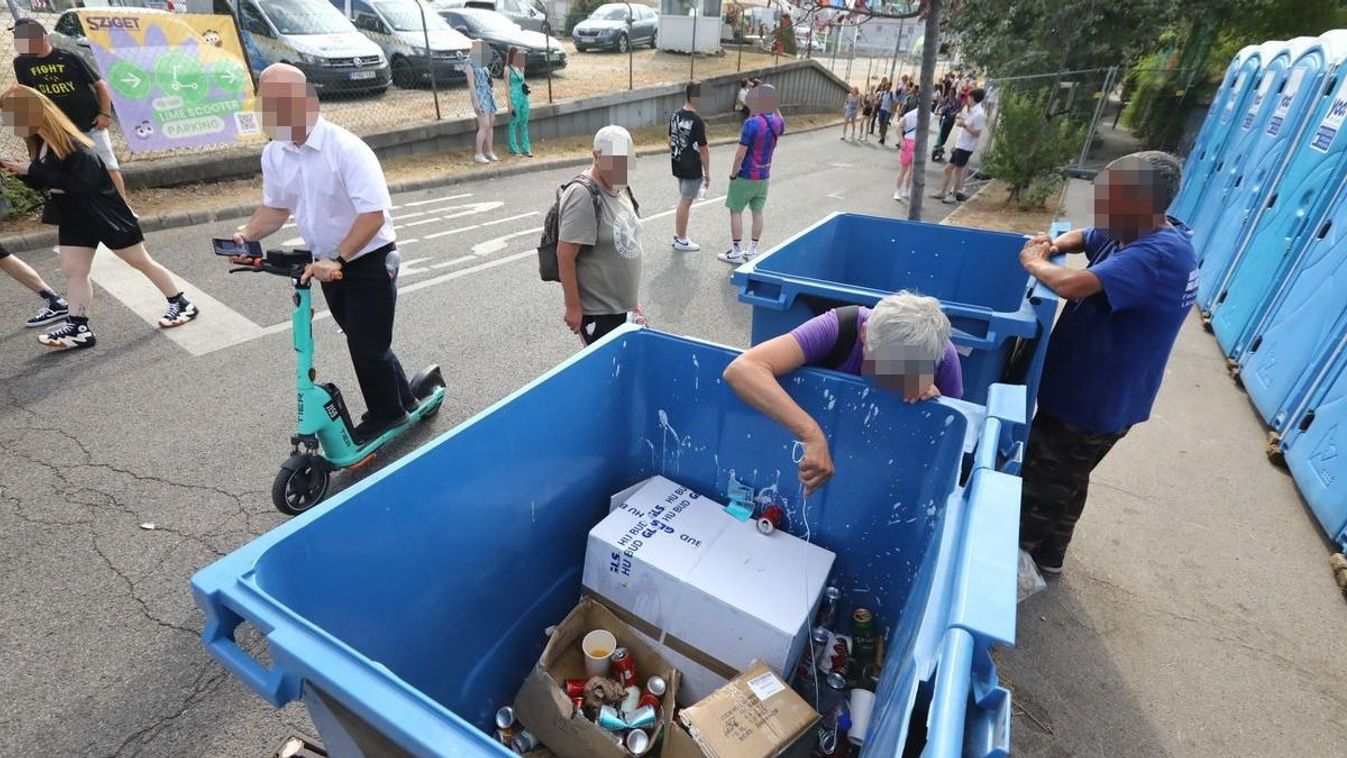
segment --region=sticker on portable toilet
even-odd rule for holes
[[[1329,108],[1312,141],[1311,147],[1321,152],[1327,153],[1343,124],[1344,120],[1347,116],[1347,79],[1344,79],[1343,85],[1339,87],[1332,104]]]
[[[1247,71],[1241,70],[1237,76],[1230,90],[1228,91],[1222,121],[1228,121],[1235,108],[1238,93],[1242,91],[1244,81],[1246,77]]]
[[[1268,126],[1267,134],[1274,137],[1279,133],[1306,72],[1304,68],[1296,68],[1284,87]]]
[[[1257,113],[1263,101],[1271,87],[1275,77],[1269,73],[1265,74],[1260,84],[1244,117],[1241,128],[1249,131],[1252,127]]]

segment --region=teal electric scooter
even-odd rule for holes
[[[291,437],[292,452],[282,465],[273,485],[272,497],[275,508],[289,515],[299,515],[321,501],[327,492],[331,473],[343,469],[358,469],[371,461],[379,449],[408,430],[413,423],[435,416],[445,397],[445,383],[438,365],[432,365],[418,372],[409,382],[418,403],[416,410],[408,414],[408,420],[370,439],[358,438],[340,389],[333,382],[315,383],[311,286],[299,281],[306,265],[313,261],[308,251],[267,251],[264,257],[230,258],[238,266],[230,269],[230,273],[259,272],[288,277],[293,287],[292,336],[297,359],[296,384],[298,400],[298,433]]]

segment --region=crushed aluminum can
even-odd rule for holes
[[[637,709],[626,722],[626,727],[634,729],[640,729],[652,727],[657,723],[658,718],[657,709],[647,706]]]
[[[627,730],[628,724],[619,714],[616,708],[609,705],[605,705],[600,708],[597,724],[603,729],[617,732]]]
[[[495,721],[497,728],[504,730],[509,728],[515,724],[517,720],[512,706],[504,706],[498,710],[495,717]]]
[[[634,729],[627,734],[625,741],[626,748],[634,755],[638,756],[642,755],[648,751],[650,747],[650,739],[648,734],[644,731],[640,729]]]
[[[540,743],[536,737],[526,730],[518,733],[512,741],[511,748],[517,753],[521,755],[525,754],[539,747]]]

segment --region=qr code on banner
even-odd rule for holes
[[[257,136],[260,132],[260,128],[258,124],[256,112],[247,111],[241,111],[234,114],[237,134],[241,136]]]

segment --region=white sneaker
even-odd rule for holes
[[[674,237],[671,244],[673,250],[681,252],[695,252],[701,250],[700,245],[686,238],[681,240],[677,237]]]
[[[903,194],[899,191],[895,191],[893,195],[893,200],[900,201],[904,200]]]
[[[743,264],[747,259],[741,251],[732,249],[718,254],[718,260],[735,265]]]
[[[486,156],[479,153],[474,156],[474,161],[479,164],[486,164],[490,162],[490,159]]]
[[[755,258],[758,254],[758,250],[755,248],[751,248],[743,251],[743,257],[745,261],[750,261]]]
[[[501,159],[493,152],[486,154],[486,157],[492,162],[497,162]]]

